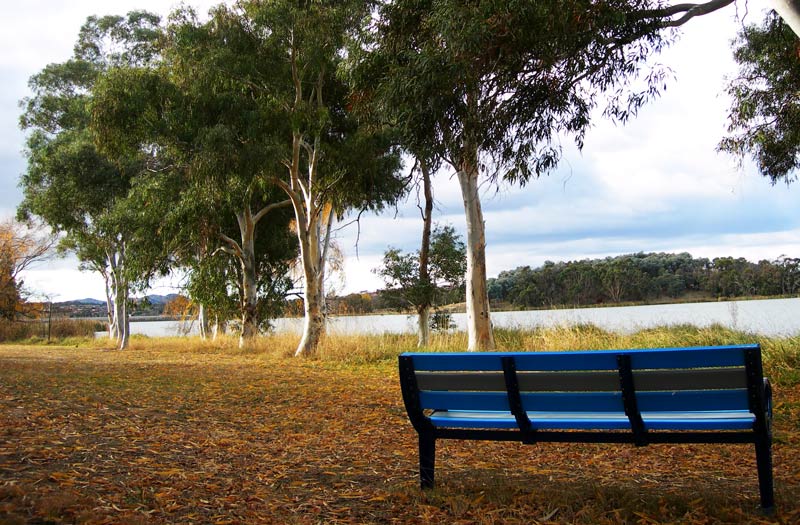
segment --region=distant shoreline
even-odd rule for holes
[[[584,309],[663,305],[726,302],[750,301],[795,298],[799,296],[795,295],[779,295],[777,296],[746,296],[729,298],[723,297],[688,297],[671,300],[667,299],[636,302],[631,302],[566,305],[558,305],[524,308],[518,308],[508,303],[498,304],[493,304],[491,312],[515,312]],[[395,315],[399,314],[416,315],[413,310],[382,310],[371,312],[361,313],[329,314],[330,317],[356,317],[368,315]],[[130,322],[193,321],[194,318],[185,319],[179,316],[130,316]],[[466,313],[466,303],[456,303],[437,307],[441,311],[448,313]],[[106,322],[108,318],[97,316],[90,316],[86,317],[69,317],[73,319]],[[281,315],[285,318],[300,318],[303,316]]]

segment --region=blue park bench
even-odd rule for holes
[[[399,371],[403,398],[410,421],[419,435],[420,480],[423,488],[433,487],[436,439],[516,441],[528,444],[540,442],[582,442],[631,443],[640,446],[656,443],[754,443],[762,508],[770,511],[774,506],[771,448],[771,387],[763,375],[760,346],[756,345],[607,351],[484,353],[405,353],[399,356]]]

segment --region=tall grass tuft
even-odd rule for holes
[[[776,338],[769,339],[761,341],[762,347],[763,359],[765,363],[765,373],[775,385],[790,386],[800,384],[800,336],[793,337],[776,339]]]

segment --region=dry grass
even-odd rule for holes
[[[415,348],[414,336],[335,337],[327,340],[314,361],[289,358],[297,342],[293,336],[272,336],[240,351],[234,339],[203,343],[197,340],[133,338],[130,351],[114,351],[102,340],[76,346],[0,346],[0,523],[488,523],[798,523],[800,516],[800,388],[797,375],[800,340],[762,340],[768,374],[776,374],[775,465],[778,517],[766,518],[759,513],[754,454],[750,446],[693,445],[636,447],[615,445],[545,444],[531,447],[513,443],[447,442],[440,444],[436,491],[418,491],[416,436],[405,415],[396,378],[396,355]],[[700,330],[684,327],[620,336],[589,327],[534,331],[497,331],[501,349],[623,348],[752,342],[750,337],[718,328]],[[463,350],[463,334],[436,336],[432,345],[439,351]]]

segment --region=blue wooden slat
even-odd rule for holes
[[[570,412],[590,411],[601,412],[615,412],[624,411],[620,392],[591,392],[587,393],[565,392],[547,392],[543,393],[521,393],[523,408],[529,411],[547,411]],[[459,410],[510,410],[506,392],[465,392],[443,391],[421,391],[420,396],[420,402],[423,409]]]
[[[492,413],[486,412],[439,412],[432,414],[430,419],[437,427],[448,428],[496,429],[514,429],[518,428],[517,423],[513,415],[509,412],[496,412]]]
[[[748,406],[747,393],[745,389],[729,390],[656,392],[637,392],[638,407],[641,412],[663,412],[729,410],[746,410]],[[560,412],[624,412],[621,392],[540,392],[540,393],[521,393],[523,408],[527,411]],[[419,394],[422,409],[463,410],[510,410],[506,392],[466,392],[444,391],[424,391]]]
[[[698,412],[674,412],[644,413],[643,417],[648,428],[654,430],[732,430],[751,429],[755,420],[755,415],[746,410],[735,410],[727,411],[722,410],[718,411]]]
[[[436,354],[428,353],[408,353],[402,354],[413,357],[415,370],[436,371],[479,371],[502,371],[501,358],[504,356],[514,356],[519,371],[530,370],[552,371],[559,370],[609,370],[616,369],[615,356],[619,354],[631,354],[633,369],[650,368],[688,368],[718,366],[744,366],[744,350],[758,347],[758,345],[738,345],[732,346],[652,349],[557,352],[496,352],[476,353],[468,352]]]
[[[631,353],[632,369],[648,369],[671,368],[680,369],[708,367],[744,366],[744,349],[734,347],[716,348],[688,349],[678,349],[667,351],[639,352]]]
[[[591,392],[587,393],[575,392],[545,392],[541,393],[521,393],[523,408],[527,411],[558,412],[624,412],[624,407],[621,392]]]
[[[456,353],[434,354],[424,354],[410,353],[405,355],[409,355],[413,357],[414,366],[416,371],[502,371],[501,357],[508,354],[496,353]]]
[[[617,370],[616,352],[611,353],[605,352],[537,352],[524,354],[515,357],[515,363],[518,372],[533,371],[575,371],[598,370]]]
[[[638,392],[636,397],[640,412],[679,411],[742,410],[748,410],[748,404],[747,389],[730,390],[685,391],[665,392]]]

